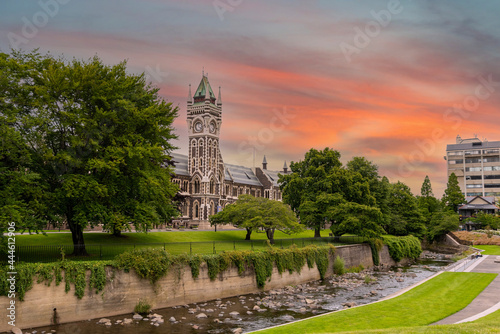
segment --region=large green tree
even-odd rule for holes
[[[423,238],[425,230],[424,220],[417,204],[417,200],[407,185],[399,181],[396,183],[391,185],[388,200],[389,213],[388,218],[384,223],[384,230],[390,234],[403,236],[404,235],[412,234],[418,237]]]
[[[327,211],[333,207],[346,202],[352,202],[373,207],[376,201],[375,197],[371,194],[369,180],[359,172],[343,167],[340,161],[340,152],[328,148],[321,150],[312,149],[305,154],[304,160],[290,163],[291,174],[280,175],[278,181],[283,192],[283,200],[299,215],[301,223],[315,230],[315,237],[320,237],[320,232],[333,217],[327,216]]]
[[[451,173],[448,179],[447,187],[444,192],[442,200],[443,204],[450,210],[454,212],[458,212],[458,207],[465,203],[465,197],[460,188],[458,183],[458,179],[455,173]]]
[[[250,240],[250,236],[253,231],[260,229],[264,230],[270,242],[274,244],[274,233],[277,230],[290,234],[299,232],[303,230],[302,225],[298,223],[295,213],[284,203],[261,197],[256,197],[249,195],[241,195],[236,202],[227,206],[220,212],[210,217],[210,221],[212,225],[217,225],[232,224],[237,227],[247,229],[247,234],[245,240]]]
[[[379,208],[359,204],[351,202],[346,202],[337,206],[331,207],[328,214],[332,222],[331,229],[334,235],[339,236],[348,233],[370,238],[380,238],[385,232],[381,225],[383,216]]]
[[[172,123],[178,110],[160,98],[157,89],[146,83],[144,74],[134,75],[126,73],[126,61],[114,66],[106,66],[97,56],[87,61],[73,60],[69,62],[49,55],[41,55],[36,52],[24,53],[14,51],[10,54],[0,54],[0,108],[2,115],[17,132],[29,155],[29,163],[24,170],[39,177],[39,182],[44,191],[44,205],[37,214],[46,217],[52,221],[62,220],[67,222],[72,233],[75,255],[86,254],[83,235],[83,230],[86,226],[101,223],[116,234],[128,228],[131,222],[137,230],[146,230],[155,222],[167,219],[176,213],[171,200],[178,188],[170,182],[171,170],[168,165],[168,154],[174,148],[170,143],[174,137]]]

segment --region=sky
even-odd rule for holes
[[[302,160],[308,150],[329,147],[339,151],[344,163],[356,156],[363,156],[377,165],[380,174],[405,183],[417,194],[426,175],[430,177],[435,196],[441,197],[447,182],[445,154],[446,145],[455,143],[456,137],[500,140],[500,120],[498,112],[500,101],[500,1],[432,0],[412,1],[382,0],[346,1],[179,0],[85,0],[3,0],[0,4],[0,52],[9,53],[12,48],[29,51],[36,48],[67,59],[88,59],[96,55],[111,66],[125,60],[130,73],[145,73],[163,98],[180,109],[174,124],[178,138],[175,142],[179,153],[187,153],[186,104],[189,84],[193,85],[193,93],[205,72],[214,91],[221,87],[223,120],[220,140],[223,159],[227,163],[259,167],[265,154],[269,169],[280,170],[285,162]]]

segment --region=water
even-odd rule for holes
[[[393,271],[385,272],[368,271],[357,274],[353,273],[338,277],[333,277],[327,280],[287,287],[282,289],[236,297],[216,300],[207,302],[169,308],[154,310],[158,314],[163,316],[164,323],[157,326],[152,325],[152,321],[135,320],[130,324],[125,325],[116,323],[127,318],[132,318],[132,314],[110,317],[112,325],[108,326],[98,324],[99,318],[91,320],[56,326],[50,326],[36,329],[38,334],[54,332],[59,333],[78,334],[89,333],[102,334],[109,333],[118,334],[167,333],[232,333],[234,329],[241,328],[243,332],[247,332],[317,315],[328,312],[345,308],[347,303],[354,303],[360,305],[379,300],[426,278],[432,275],[451,262],[445,261],[425,260],[418,264],[409,267],[393,268]],[[205,313],[207,318],[195,318],[199,313]],[[364,280],[367,275],[374,281],[368,283]],[[168,321],[171,317],[175,318],[175,322]],[[230,315],[231,312],[238,312],[238,314]]]

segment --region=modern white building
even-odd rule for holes
[[[463,139],[457,135],[456,143],[447,145],[446,155],[448,176],[452,173],[456,175],[463,194],[468,197],[473,196],[492,196],[498,198],[500,197],[500,141],[493,141],[481,140],[476,137],[467,139]]]

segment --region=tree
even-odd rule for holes
[[[26,170],[39,176],[39,182],[44,190],[44,206],[38,214],[53,222],[64,220],[68,224],[72,234],[75,255],[86,255],[82,229],[100,223],[118,235],[132,223],[136,229],[145,231],[155,222],[168,219],[177,213],[171,200],[177,191],[177,186],[170,182],[171,169],[168,165],[168,154],[174,147],[169,143],[174,137],[172,124],[178,110],[158,97],[158,89],[146,84],[144,75],[131,75],[126,73],[126,61],[114,66],[105,66],[98,57],[85,61],[74,60],[70,62],[34,52],[27,54],[13,51],[11,55],[0,54],[0,77],[4,78],[0,90],[0,110],[19,134],[21,141],[27,148],[30,161]]]
[[[464,203],[465,203],[465,197],[462,192],[459,186],[457,177],[453,172],[449,177],[447,185],[442,200],[443,204],[450,210],[455,213],[458,212],[458,207]]]
[[[500,217],[497,216],[493,214],[489,214],[482,211],[481,211],[477,213],[475,218],[470,218],[471,221],[476,223],[480,223],[482,228],[484,229],[488,227],[488,226],[493,229],[497,229],[500,228]]]
[[[381,227],[382,219],[382,214],[379,208],[359,204],[351,202],[347,202],[331,208],[328,215],[332,222],[331,229],[334,235],[339,236],[349,233],[369,238],[378,238],[385,233],[384,229]]]
[[[457,230],[459,226],[459,218],[458,214],[449,212],[444,212],[440,211],[433,214],[429,225],[427,233],[427,237],[428,241],[432,243],[434,241],[438,240],[447,234],[448,232]]]
[[[403,236],[404,235],[412,234],[418,237],[423,238],[425,231],[425,226],[423,222],[423,218],[417,206],[417,200],[413,195],[409,187],[402,182],[398,181],[397,183],[391,185],[388,204],[389,208],[388,220],[384,222],[384,229],[390,234]]]
[[[280,175],[278,181],[283,192],[283,201],[291,206],[300,218],[301,223],[315,230],[315,237],[320,237],[320,232],[328,221],[326,212],[332,207],[345,202],[353,202],[370,206],[375,204],[375,199],[370,192],[370,185],[367,179],[360,173],[342,167],[340,160],[340,152],[326,148],[322,151],[312,149],[306,153],[303,161],[293,162],[289,165],[292,173],[285,175]]]
[[[39,213],[43,205],[42,190],[41,186],[39,182],[41,176],[26,169],[30,163],[30,159],[27,148],[24,144],[19,134],[10,124],[3,112],[0,116],[0,238],[2,239],[0,243],[0,253],[6,251],[6,239],[3,238],[3,234],[10,225],[14,222],[16,230],[37,230],[42,228],[45,221]]]
[[[296,233],[302,231],[303,227],[298,223],[297,218],[293,211],[288,206],[281,202],[261,197],[256,198],[250,195],[241,195],[236,202],[225,207],[224,210],[210,217],[210,221],[212,225],[219,224],[232,224],[239,228],[244,228],[248,231],[245,240],[250,240],[250,236],[253,230],[263,229],[270,242],[274,244],[274,234],[275,230],[279,230],[285,233]]]
[[[424,197],[429,197],[434,196],[433,193],[431,183],[429,178],[428,175],[426,175],[423,183],[421,189],[421,196]]]
[[[427,224],[429,224],[431,220],[433,214],[441,210],[441,204],[439,200],[434,197],[430,180],[428,176],[426,176],[422,185],[421,190],[421,196],[417,196],[418,202],[418,206]]]

